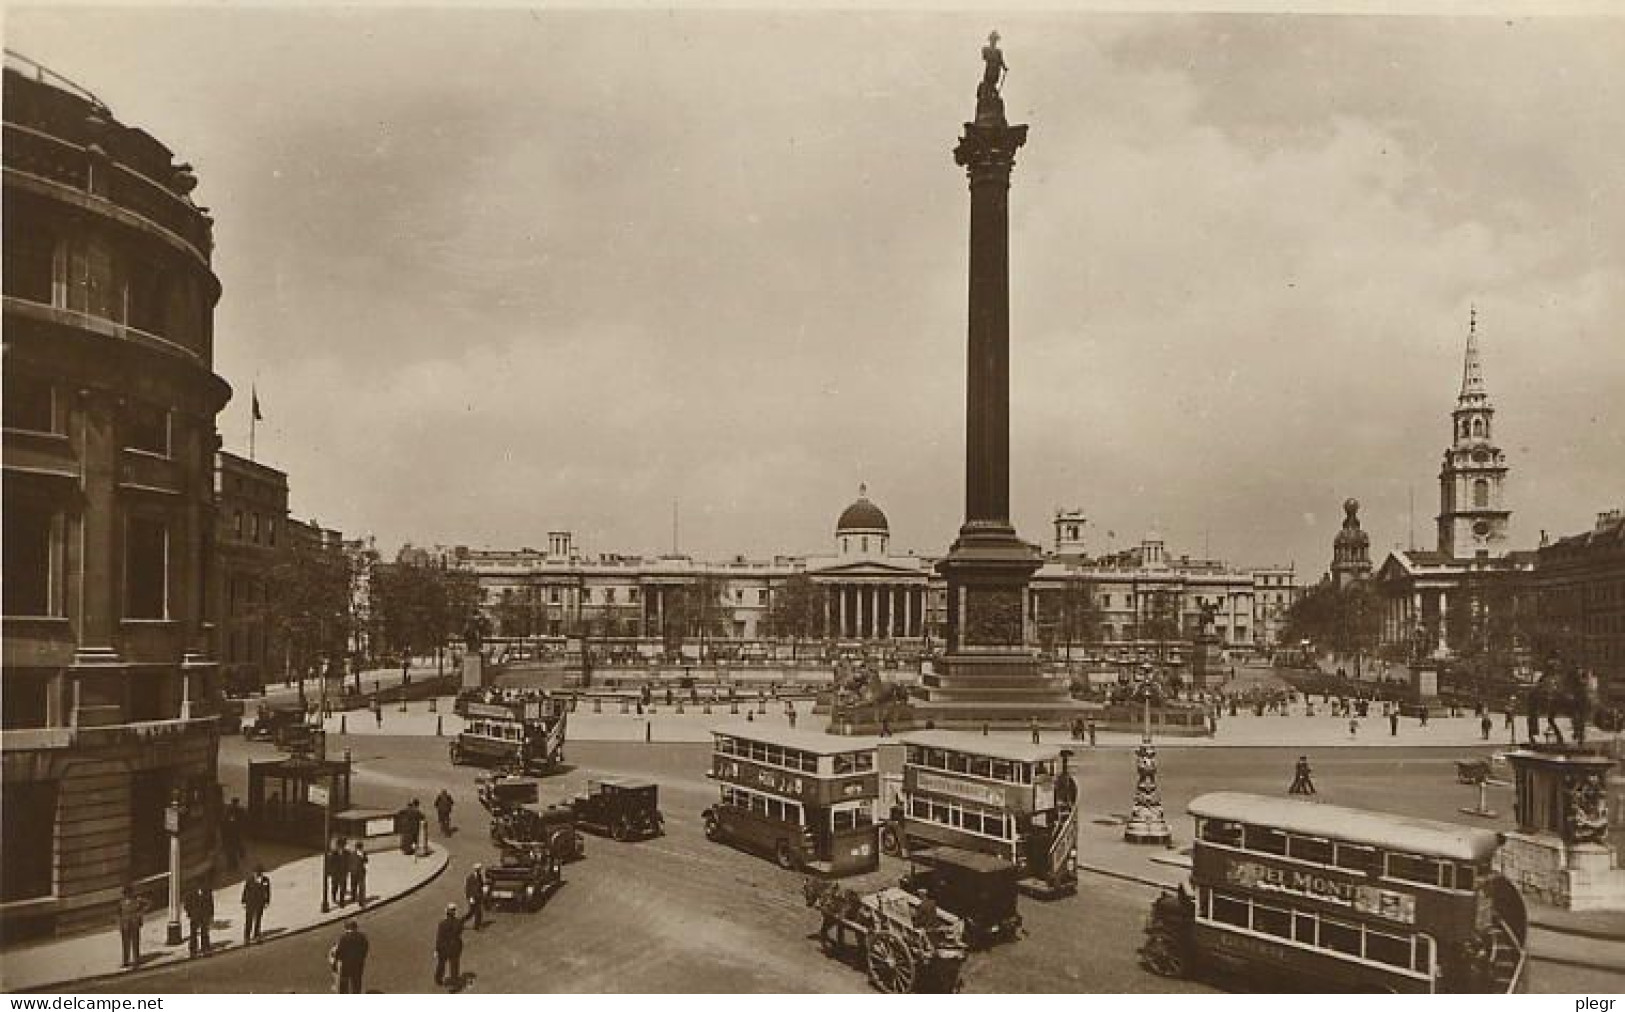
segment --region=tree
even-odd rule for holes
[[[389,649],[408,655],[425,655],[440,650],[448,640],[462,636],[477,616],[480,594],[477,579],[471,572],[449,569],[422,554],[404,547],[394,564],[377,566],[372,582],[372,609],[379,636]]]
[[[702,662],[707,658],[706,641],[720,634],[726,617],[721,598],[725,583],[713,574],[699,573],[689,582],[677,588],[667,596],[664,626],[662,636],[668,651],[678,650],[690,635],[698,635]]]
[[[1286,611],[1282,629],[1289,642],[1310,641],[1318,647],[1337,654],[1354,656],[1358,674],[1362,656],[1373,651],[1380,637],[1381,608],[1368,582],[1356,581],[1340,587],[1328,580],[1305,592]]]
[[[268,571],[265,604],[267,620],[280,631],[288,650],[290,666],[302,674],[310,670],[327,671],[346,653],[352,626],[349,560],[342,552],[292,537],[282,560]]]
[[[1042,644],[1048,649],[1059,643],[1064,647],[1066,663],[1070,664],[1072,646],[1076,643],[1094,643],[1098,636],[1101,613],[1095,600],[1093,584],[1076,574],[1069,573],[1059,588],[1038,595],[1038,633]]]
[[[774,593],[769,607],[768,622],[774,636],[792,640],[792,661],[797,658],[800,640],[817,636],[821,632],[824,616],[825,598],[823,590],[807,574],[797,573],[787,578]]]

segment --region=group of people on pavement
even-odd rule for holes
[[[353,901],[364,907],[367,901],[366,879],[369,859],[362,841],[355,842],[352,848],[346,849],[342,841],[335,839],[324,857],[325,892],[328,902],[339,907]]]

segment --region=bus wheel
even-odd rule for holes
[[[895,857],[902,855],[901,832],[893,825],[886,825],[880,831],[880,846],[884,854]]]
[[[713,813],[707,813],[704,818],[704,834],[708,840],[715,841],[719,840],[721,836],[721,828],[718,818]]]
[[[1147,969],[1158,975],[1171,978],[1183,978],[1186,973],[1186,963],[1184,955],[1176,941],[1167,932],[1157,931],[1149,936],[1140,951],[1141,960]]]
[[[627,819],[621,818],[615,821],[611,827],[611,838],[619,842],[623,842],[629,839],[631,835],[631,828]]]
[[[786,841],[781,840],[777,845],[775,856],[776,863],[785,870],[795,870],[799,864],[796,854]]]

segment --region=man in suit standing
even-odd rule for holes
[[[258,866],[250,876],[245,880],[241,896],[241,901],[244,911],[243,945],[247,945],[260,938],[263,914],[271,900],[271,883],[262,866]]]

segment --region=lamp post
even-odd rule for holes
[[[1172,836],[1164,811],[1157,779],[1156,753],[1151,734],[1151,701],[1156,689],[1156,669],[1151,663],[1143,663],[1133,689],[1142,699],[1144,718],[1142,740],[1135,750],[1136,784],[1133,804],[1123,838],[1130,843],[1170,845]]]
[[[181,889],[181,798],[179,789],[172,789],[169,803],[165,809],[165,828],[169,838],[169,914],[166,929],[166,945],[178,945],[182,942],[181,913],[182,894]]]

